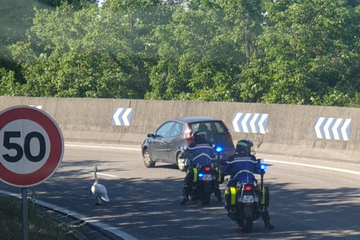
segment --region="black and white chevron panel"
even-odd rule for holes
[[[314,137],[320,139],[326,139],[339,140],[348,141],[350,133],[350,131],[351,119],[335,118],[321,117],[317,117],[316,123],[315,126],[315,130]]]
[[[267,125],[268,114],[254,113],[235,113],[233,118],[232,125],[232,130],[235,132],[254,133],[265,134]]]
[[[125,126],[129,126],[130,125],[132,108],[115,108],[113,116],[113,125]]]

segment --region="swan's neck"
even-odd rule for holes
[[[97,176],[97,172],[95,168],[94,172],[95,178],[95,183],[99,182],[98,181]]]

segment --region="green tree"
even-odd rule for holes
[[[15,44],[10,48],[15,59],[21,66],[26,83],[22,85],[22,94],[28,96],[84,97],[129,98],[143,98],[148,86],[148,72],[156,58],[151,33],[155,25],[166,23],[166,12],[157,1],[121,1],[110,0],[100,9],[96,5],[83,2],[81,9],[70,4],[64,3],[54,11],[50,10],[36,10],[34,24],[31,28],[27,41]]]
[[[27,39],[26,34],[29,29],[32,25],[35,12],[34,9],[36,7],[40,9],[53,9],[58,6],[63,2],[68,2],[78,6],[82,0],[12,0],[10,1],[0,1],[0,66],[9,74],[14,76],[9,78],[7,77],[2,79],[2,81],[14,81],[16,86],[21,86],[18,84],[24,83],[24,78],[21,72],[21,66],[16,63],[12,57],[10,52],[7,47],[17,42],[24,41]],[[11,95],[21,93],[18,91],[14,91],[7,87],[2,94],[7,94]],[[11,83],[5,82],[0,82],[1,85],[4,86]],[[89,0],[87,1],[95,3],[95,0]]]
[[[11,55],[7,48],[7,46],[18,41],[24,40],[26,32],[30,27],[32,23],[32,19],[34,15],[33,7],[35,6],[36,2],[35,0],[14,0],[10,1],[0,1],[0,66],[7,70],[16,71],[17,77],[21,78],[19,69],[15,62],[12,60]]]
[[[260,1],[256,1],[250,4],[245,1],[217,1],[203,0],[201,1],[184,1],[186,7],[178,6],[170,24],[157,28],[155,36],[159,42],[159,53],[160,59],[156,67],[154,67],[150,76],[152,91],[145,96],[150,99],[187,99],[221,101],[236,101],[233,85],[238,81],[238,76],[252,53],[254,45],[254,40],[261,31],[260,24],[261,14]]]
[[[358,23],[360,19],[359,7],[350,7],[345,0],[308,0],[302,1],[298,0],[277,0],[268,5],[268,12],[269,20],[264,28],[264,32],[258,43],[259,49],[249,68],[241,74],[245,82],[240,86],[242,99],[246,101],[254,101],[270,103],[305,104],[326,105],[347,106],[353,104],[352,100],[360,89],[359,50],[359,43],[360,29]]]
[[[74,6],[76,8],[81,9],[83,5],[82,4],[83,2],[94,3],[92,4],[97,4],[98,0],[37,0],[43,7],[44,8],[53,8],[61,6],[62,4],[66,2],[67,3]]]
[[[19,95],[18,90],[19,92],[19,84],[20,83],[16,82],[15,75],[14,71],[8,70],[8,71],[4,68],[0,68],[0,96],[15,96]]]

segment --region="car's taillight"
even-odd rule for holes
[[[232,138],[230,134],[231,133],[227,133],[226,137],[227,135],[227,140],[228,142],[232,142]]]
[[[226,133],[227,139],[228,142],[232,142],[232,138],[229,132],[229,130],[227,126],[223,123],[224,126],[226,130],[227,134]]]
[[[189,143],[192,142],[193,138],[191,136],[191,130],[188,124],[186,124],[184,133],[184,137]]]

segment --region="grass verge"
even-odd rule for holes
[[[70,239],[68,234],[67,227],[61,223],[56,223],[50,219],[47,215],[45,211],[41,211],[40,207],[28,200],[28,239],[35,240],[66,240]],[[22,201],[23,200],[7,196],[0,196],[0,232],[1,240],[18,240],[23,239],[22,234],[23,230],[22,223]]]

